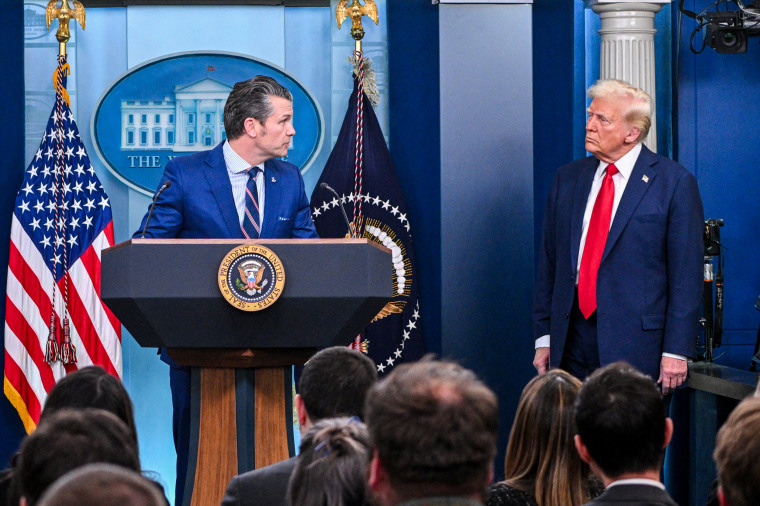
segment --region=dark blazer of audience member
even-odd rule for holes
[[[670,441],[673,430],[672,420],[666,417],[663,399],[654,381],[625,362],[616,362],[596,371],[584,382],[575,405],[575,419],[578,433],[575,437],[575,444],[580,456],[603,482],[606,488],[603,494],[588,504],[596,506],[617,505],[660,505],[677,506],[659,480],[666,447]]]
[[[580,458],[574,446],[575,426],[573,407],[581,384],[580,380],[562,370],[555,369],[534,378],[523,389],[507,446],[505,462],[505,480],[489,487],[486,506],[580,506],[601,493],[602,489],[601,483],[591,476],[589,467]]]
[[[23,441],[14,478],[17,482],[22,496],[19,505],[24,506],[35,506],[46,489],[60,477],[72,470],[91,463],[108,462],[140,473],[140,464],[136,442],[130,429],[114,415],[103,410],[90,408],[81,410],[63,409],[41,420],[36,430]]]
[[[370,467],[369,486],[382,506],[395,505],[418,499],[425,499],[425,504],[482,504],[486,487],[492,478],[498,426],[497,399],[493,392],[478,379],[473,372],[451,362],[435,361],[428,358],[419,362],[397,366],[388,376],[373,387],[367,396],[366,421],[374,446],[373,458]]]
[[[368,468],[372,448],[366,426],[356,418],[348,418],[343,417],[322,420],[313,425],[306,434],[301,444],[299,457],[289,483],[287,496],[288,504],[302,506],[363,506],[371,504],[369,490],[367,486]]]
[[[734,410],[720,429],[716,438],[716,445],[713,456],[718,476],[718,501],[721,506],[751,506],[760,503],[760,397],[751,397],[742,401]]]
[[[40,418],[41,422],[57,411],[66,408],[74,409],[93,408],[102,409],[115,415],[126,424],[137,445],[137,434],[133,411],[133,406],[127,391],[119,380],[98,366],[88,366],[69,373],[58,381],[50,391],[44,405]],[[12,479],[17,455],[12,458],[12,467],[3,471],[0,477],[0,505],[8,504],[12,506],[17,506],[20,493],[16,490],[11,490]]]
[[[38,506],[90,506],[95,505],[118,506],[168,506],[166,499],[153,482],[134,471],[111,464],[100,463],[86,465],[64,475],[53,483],[44,493],[38,502]]]
[[[342,346],[337,346],[324,349],[317,353],[305,364],[299,383],[299,392],[295,398],[296,411],[302,435],[306,433],[313,423],[325,418],[341,416],[363,416],[365,398],[368,390],[377,380],[376,366],[366,355]],[[228,485],[222,502],[223,506],[240,506],[254,503],[260,506],[285,506],[288,482],[296,464],[296,458],[292,458],[257,470],[250,471],[234,477]]]

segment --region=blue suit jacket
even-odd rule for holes
[[[214,149],[172,159],[166,166],[159,187],[166,181],[171,181],[171,186],[162,193],[158,200],[145,237],[162,238],[243,238],[222,150],[222,143]],[[260,238],[318,238],[313,222],[300,171],[294,164],[278,160],[270,160],[265,163],[265,199],[264,218]],[[134,236],[141,236],[147,216],[147,212]]]
[[[597,280],[597,336],[601,366],[624,359],[656,380],[659,375],[659,365],[662,352],[694,357],[703,277],[703,207],[696,180],[692,174],[679,164],[653,153],[644,146],[635,165],[613,220],[599,268]],[[540,250],[534,306],[535,338],[550,334],[550,366],[558,367],[563,355],[575,290],[575,281],[584,213],[593,178],[599,162],[594,156],[561,167],[554,180],[547,203]]]

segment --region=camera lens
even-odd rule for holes
[[[738,42],[738,38],[735,32],[731,31],[724,31],[721,33],[722,39],[722,44],[726,47],[731,47],[735,46]]]

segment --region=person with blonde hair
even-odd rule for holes
[[[601,485],[592,476],[589,468],[579,457],[574,446],[575,425],[573,407],[582,382],[563,370],[553,370],[533,378],[523,389],[507,447],[505,462],[505,480],[489,487],[486,506],[576,506],[584,504],[602,491]]]
[[[545,210],[534,297],[534,365],[540,374],[551,368],[560,368],[582,380],[598,368],[622,359],[656,380],[663,394],[669,394],[682,385],[688,374],[687,359],[696,355],[694,336],[698,334],[700,302],[703,280],[703,242],[704,210],[696,178],[685,167],[650,150],[644,143],[653,120],[652,99],[642,90],[620,80],[600,80],[590,88],[584,148],[592,155],[559,167],[549,192]]]

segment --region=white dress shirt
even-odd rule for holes
[[[246,172],[251,166],[231,148],[228,141],[225,141],[223,148],[223,154],[231,185],[234,200],[240,223],[242,227],[245,210],[246,187],[249,177]],[[263,225],[264,217],[265,191],[265,175],[264,168],[265,164],[262,163],[257,166],[261,170],[261,174],[256,180],[257,193],[259,210],[259,223]]]
[[[610,222],[610,229],[614,220],[617,209],[636,162],[643,146],[639,142],[635,147],[614,163],[619,172],[612,176],[615,190]],[[575,282],[577,287],[579,273],[589,225],[595,202],[602,185],[608,163],[600,161],[595,173],[590,192],[588,197],[583,219],[581,239],[576,270],[576,278]],[[550,335],[545,335],[536,339],[535,347],[550,347]],[[663,356],[685,360],[684,356],[663,352]]]

